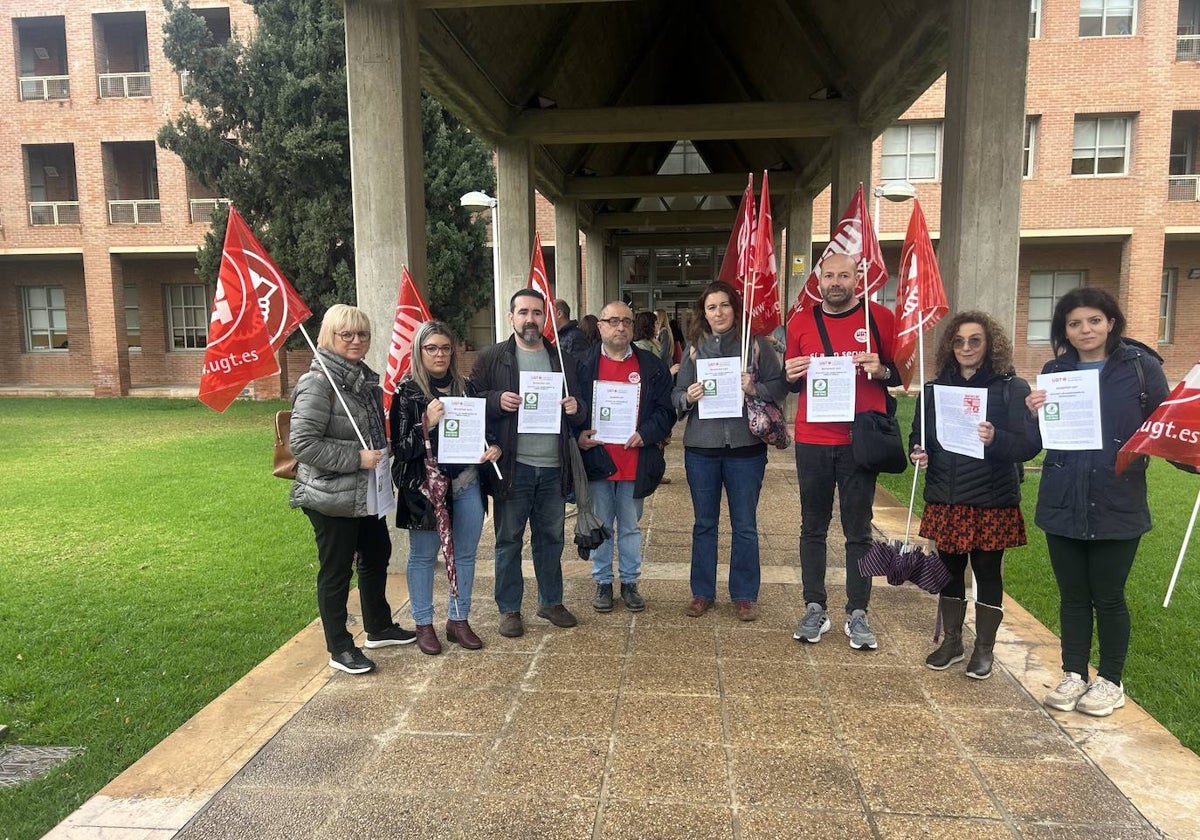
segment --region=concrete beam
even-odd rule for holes
[[[700,227],[731,228],[737,212],[733,209],[723,210],[653,211],[644,211],[601,213],[595,214],[595,226],[604,229],[656,229],[686,227]]]
[[[578,215],[576,201],[565,200],[555,203],[555,292],[557,297],[565,300],[571,308],[572,317],[579,318],[581,298],[581,283]]]
[[[783,137],[829,137],[856,125],[856,105],[850,100],[788,103],[752,102],[667,106],[636,106],[612,108],[526,110],[516,116],[509,127],[509,136],[547,144],[610,143],[719,139],[765,139]]]
[[[739,195],[746,187],[747,173],[712,173],[706,174],[595,177],[567,177],[565,185],[565,197],[580,200],[619,198],[637,198],[660,195],[676,196],[691,195]],[[795,172],[770,172],[770,191],[772,195],[789,193],[796,186],[797,176]]]
[[[605,282],[606,237],[603,231],[593,228],[585,231],[586,262],[585,288],[586,292],[586,306],[579,314],[589,313],[598,315],[607,302]]]
[[[419,17],[419,38],[421,81],[424,87],[448,108],[452,108],[457,116],[475,132],[492,141],[504,134],[511,115],[511,109],[503,96],[445,24],[436,12],[424,12]]]

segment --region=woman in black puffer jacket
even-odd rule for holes
[[[984,312],[961,312],[948,323],[936,353],[937,378],[925,387],[910,436],[912,462],[928,469],[924,495],[926,506],[919,534],[935,541],[939,555],[952,577],[938,597],[945,635],[940,647],[926,658],[927,667],[941,671],[964,658],[962,628],[966,610],[965,571],[969,560],[976,577],[976,643],[966,672],[970,678],[985,679],[991,675],[995,636],[1003,615],[1002,557],[1005,549],[1026,544],[1026,532],[1020,508],[1021,463],[1037,455],[1041,444],[1035,432],[1031,434],[1025,400],[1031,389],[1012,369],[1012,344],[998,323]],[[943,449],[937,437],[933,388],[938,385],[987,389],[987,416],[979,426],[979,439],[985,446],[982,460]],[[925,450],[920,447],[922,424],[925,432]]]

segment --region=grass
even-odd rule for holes
[[[1200,706],[1200,673],[1194,668],[1193,651],[1200,649],[1200,533],[1194,534],[1169,607],[1164,610],[1162,603],[1200,483],[1200,477],[1179,471],[1159,459],[1153,459],[1148,475],[1149,499],[1154,528],[1143,537],[1126,589],[1132,620],[1131,646],[1124,675],[1127,693],[1194,752],[1200,752],[1200,720],[1195,713]],[[1028,545],[1005,553],[1004,590],[1052,631],[1059,634],[1058,593],[1049,562],[1044,533],[1033,524],[1040,473],[1035,469],[1026,469],[1022,506],[1028,532]],[[881,475],[880,483],[905,504],[911,491],[912,472],[901,475]],[[916,399],[900,399],[898,415],[906,440]],[[918,488],[917,514],[924,508],[921,499],[924,480],[923,475]],[[1092,659],[1093,668],[1099,657],[1094,643]],[[1041,455],[1031,464],[1041,463]]]
[[[0,790],[0,837],[21,840],[40,836],[314,618],[315,555],[309,525],[301,512],[287,509],[288,484],[270,476],[272,433],[270,418],[283,404],[237,402],[222,416],[193,401],[0,399],[0,510],[5,511],[0,566],[0,721],[9,725],[12,744],[82,746],[85,753],[38,781]]]

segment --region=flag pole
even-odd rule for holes
[[[1198,512],[1200,512],[1200,492],[1198,492],[1196,501],[1193,508],[1189,522],[1178,557],[1168,588],[1163,604],[1164,608],[1168,607],[1171,599],[1172,595],[1193,530],[1197,517]]]
[[[919,465],[915,465],[914,476],[910,496],[905,533],[905,537],[903,550],[910,550],[911,546],[911,529],[915,506],[915,498],[917,487],[919,473],[921,469]]]
[[[313,350],[314,357],[323,371],[343,409],[346,413],[361,445],[364,450],[370,449],[349,408],[341,391],[334,382],[332,376],[316,346],[307,332],[303,324],[299,324],[299,328],[309,346]]]
[[[752,321],[752,313],[755,289],[757,284],[757,269],[753,268],[750,271],[750,286],[748,299],[743,301],[742,326],[741,344],[742,348],[742,368],[744,372],[748,367],[750,340],[750,328]]]
[[[557,340],[558,332],[556,320],[556,303],[553,299],[547,298],[548,305],[548,313],[550,320],[552,329],[556,337],[554,344],[560,364],[560,371],[564,374],[563,379],[563,398],[569,397],[569,392],[566,381],[565,372],[565,366],[559,341]]]

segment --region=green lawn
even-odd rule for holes
[[[1154,529],[1143,538],[1127,589],[1133,625],[1131,648],[1124,677],[1128,694],[1192,750],[1200,753],[1200,672],[1195,668],[1194,651],[1200,649],[1200,531],[1195,532],[1169,607],[1164,610],[1162,603],[1200,483],[1200,476],[1184,473],[1154,458],[1147,478]],[[1059,632],[1058,593],[1049,563],[1044,533],[1033,524],[1040,472],[1027,469],[1022,504],[1029,540],[1028,546],[1010,551],[1005,556],[1005,591],[1053,631]],[[901,475],[880,476],[880,483],[906,504],[911,490],[912,472]],[[915,400],[901,398],[898,413],[905,440],[910,429]],[[918,490],[917,513],[922,510],[923,475]],[[1098,660],[1094,646],[1092,664]]]
[[[11,726],[10,743],[82,746],[86,752],[40,781],[0,791],[0,837],[21,840],[40,836],[313,619],[315,557],[310,528],[302,513],[286,508],[288,484],[270,476],[273,413],[283,404],[237,402],[222,416],[195,401],[0,399],[0,508],[4,514],[0,579],[0,722]]]

